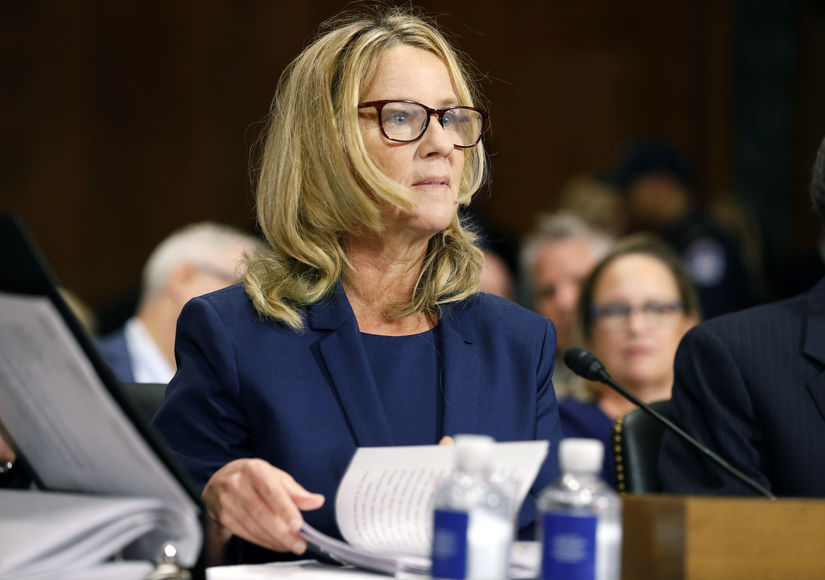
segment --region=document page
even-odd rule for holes
[[[455,446],[430,445],[389,447],[359,448],[353,458],[339,488],[336,498],[336,518],[343,536],[351,545],[378,552],[427,556],[431,548],[433,498],[436,485],[452,471],[455,459]],[[490,457],[491,477],[507,489],[514,500],[513,511],[521,505],[540,468],[548,450],[548,441],[496,442]]]
[[[153,544],[159,546],[165,541],[173,541],[178,548],[189,552],[196,551],[195,541],[199,524],[186,515],[184,506],[176,506],[155,498],[142,497],[128,498],[20,490],[0,490],[0,578],[22,578],[38,574],[67,574],[71,571],[89,571],[116,556],[125,547],[140,539],[155,533],[160,536]],[[152,563],[160,554],[148,553],[144,556],[151,572]]]
[[[191,506],[195,505],[182,486],[153,451],[110,394],[53,304],[45,297],[20,296],[0,292],[0,421],[45,485],[51,489],[114,495],[160,498],[179,505]],[[197,556],[197,551],[179,555],[186,566],[193,564]],[[193,508],[191,518],[197,517]]]

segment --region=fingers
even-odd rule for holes
[[[303,511],[308,511],[320,508],[324,504],[325,499],[323,495],[315,493],[311,493],[297,483],[291,476],[286,476],[289,478],[284,481],[284,487],[298,508]]]
[[[301,510],[315,509],[324,504],[324,497],[319,494],[310,493],[298,484],[289,474],[261,460],[253,459],[244,459],[231,462],[216,472],[204,488],[203,497],[210,516],[234,534],[267,548],[278,551],[291,551],[300,555],[306,550],[306,542],[297,534],[303,522]]]
[[[439,441],[438,445],[454,445],[454,439],[450,436],[445,436]]]
[[[0,436],[0,460],[4,463],[9,462],[13,462],[15,459],[15,453],[13,449],[8,444],[2,436]]]

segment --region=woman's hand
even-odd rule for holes
[[[321,507],[325,501],[322,495],[309,492],[302,487],[287,473],[260,459],[241,459],[230,462],[216,471],[207,483],[202,494],[211,524],[217,524],[218,528],[210,532],[210,544],[213,548],[216,541],[222,544],[233,534],[271,550],[301,554],[306,550],[306,542],[297,534],[303,522],[300,510],[312,510]]]
[[[16,458],[15,452],[14,451],[3,438],[4,437],[0,436],[0,461],[4,464],[10,462],[14,462]]]

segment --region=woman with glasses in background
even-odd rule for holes
[[[303,553],[307,545],[298,532],[304,520],[324,533],[340,537],[334,507],[337,487],[357,446],[435,444],[457,433],[485,433],[499,440],[547,439],[554,444],[522,510],[519,525],[528,534],[535,494],[558,475],[556,448],[561,432],[551,378],[556,336],[550,321],[505,299],[477,292],[484,257],[456,211],[469,203],[485,176],[485,156],[481,140],[488,114],[480,108],[458,54],[432,24],[405,9],[391,9],[336,20],[288,66],[280,81],[272,107],[257,188],[258,223],[270,247],[248,262],[244,283],[191,301],[180,315],[176,347],[179,366],[154,423],[200,487],[216,541],[236,538],[226,562],[253,562],[280,558],[275,552]]]
[[[614,380],[645,402],[669,399],[673,381],[673,366],[676,350],[683,335],[700,320],[700,310],[696,292],[679,259],[662,241],[646,234],[636,234],[620,240],[606,256],[597,264],[583,283],[577,310],[577,328],[582,344],[598,357]],[[604,479],[615,486],[616,480],[611,441],[613,421],[635,406],[607,386],[590,383],[585,400],[568,399],[560,403],[559,410],[564,436],[596,438],[604,442],[606,450],[602,473]]]

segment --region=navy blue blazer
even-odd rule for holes
[[[778,496],[825,496],[825,279],[809,292],[789,299],[712,319],[692,329],[684,338],[677,352],[671,410],[675,422],[705,445]],[[659,460],[660,477],[665,490],[673,492],[730,495],[748,495],[756,493],[726,473],[668,432],[663,439]]]
[[[122,327],[116,331],[104,336],[95,338],[94,341],[97,348],[103,359],[108,363],[117,379],[124,382],[134,382],[134,373],[125,335],[125,327]]]
[[[189,301],[179,316],[176,343],[177,373],[153,422],[201,487],[217,469],[236,458],[259,457],[291,474],[305,489],[326,495],[324,507],[304,514],[306,521],[323,532],[341,537],[333,516],[337,487],[357,446],[388,446],[394,443],[352,309],[340,285],[328,299],[305,308],[306,328],[302,334],[259,315],[239,284]],[[498,440],[550,440],[551,450],[520,515],[520,525],[528,526],[533,521],[535,494],[559,475],[556,445],[562,437],[552,379],[556,333],[551,321],[506,300],[485,294],[479,294],[445,309],[436,329],[442,360],[443,434],[486,433]]]

